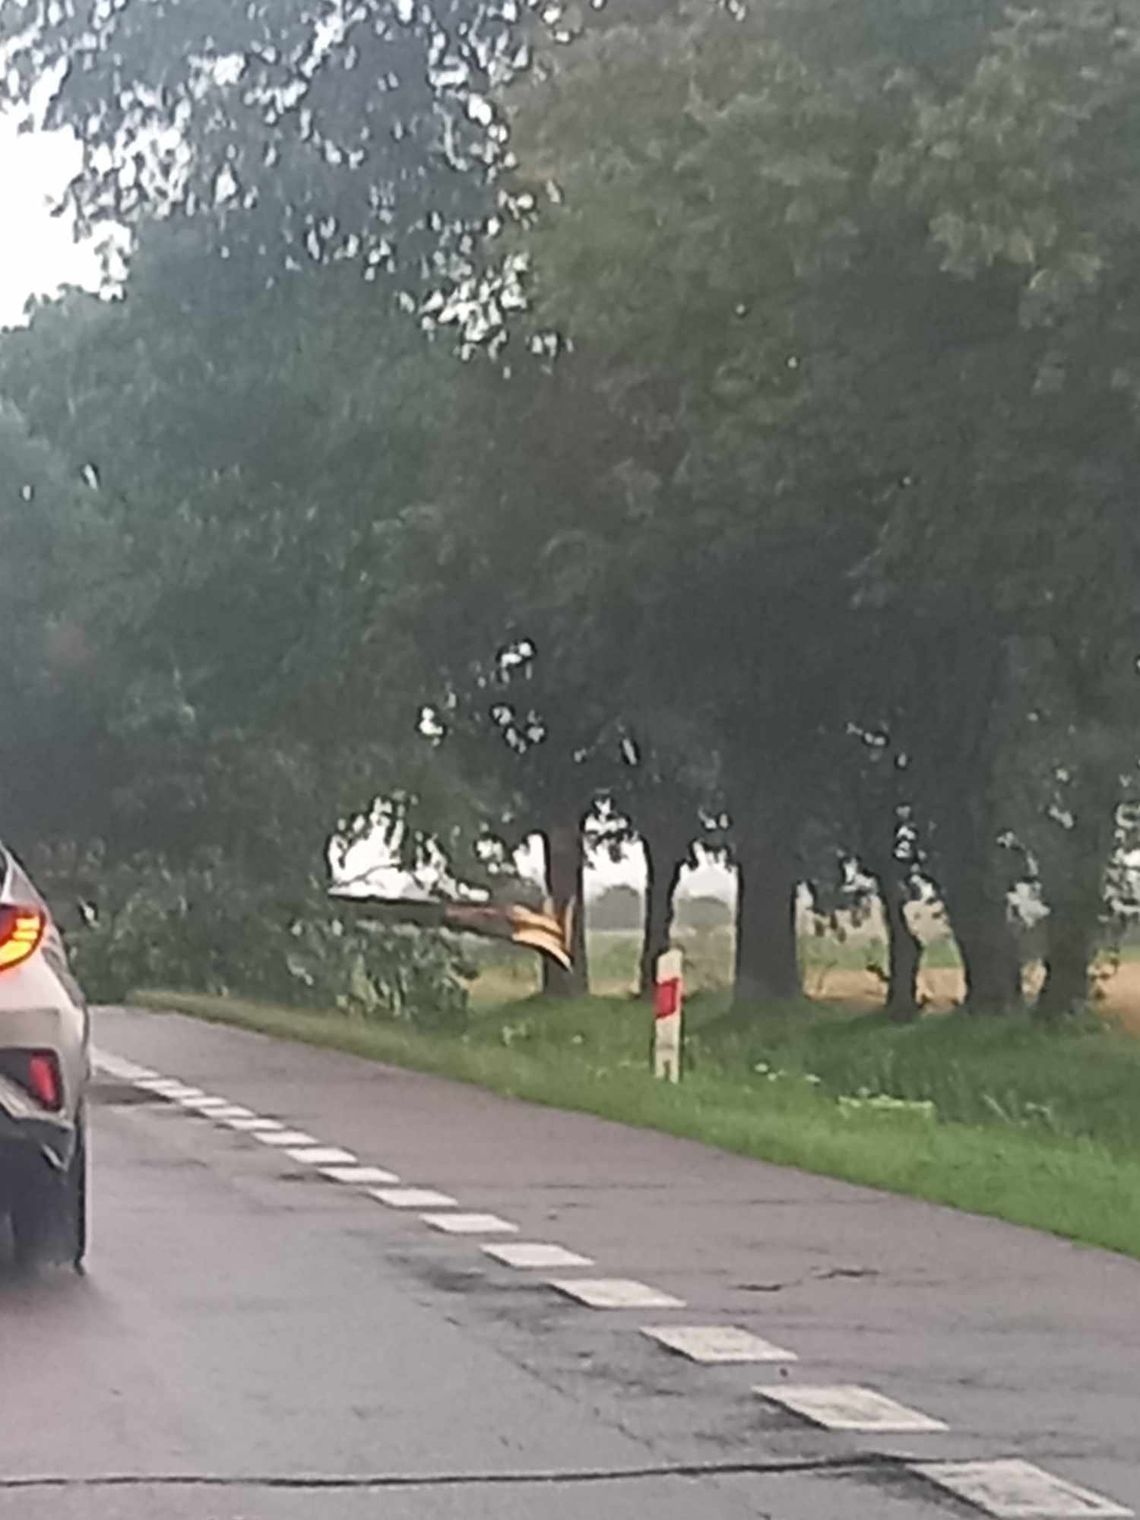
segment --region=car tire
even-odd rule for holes
[[[44,1171],[34,1182],[29,1180],[11,1208],[11,1223],[15,1258],[18,1267],[30,1271],[44,1265],[70,1265],[81,1272],[87,1248],[87,1166],[85,1124],[81,1113],[77,1120],[76,1141],[68,1168],[62,1174]]]
[[[88,1173],[85,1120],[81,1112],[77,1122],[76,1144],[68,1174],[68,1186],[69,1200],[66,1223],[66,1250],[63,1260],[78,1272],[82,1272],[87,1251],[88,1235]]]

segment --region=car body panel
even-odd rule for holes
[[[66,1168],[74,1149],[77,1125],[90,1075],[89,1016],[83,997],[70,971],[63,942],[44,901],[18,862],[0,845],[0,904],[39,908],[47,917],[43,938],[30,957],[17,966],[0,969],[0,1186],[5,1182],[4,1171],[21,1165],[24,1151],[39,1156],[54,1169]],[[5,1055],[27,1051],[51,1051],[58,1059],[63,1099],[59,1110],[44,1109],[13,1077],[3,1063]]]
[[[0,1167],[5,1148],[28,1150],[38,1154],[54,1170],[64,1170],[70,1161],[75,1146],[76,1126],[74,1119],[42,1108],[16,1083],[0,1076]]]

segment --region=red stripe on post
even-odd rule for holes
[[[655,984],[654,1016],[659,1019],[673,1016],[679,1011],[681,1000],[681,978],[675,978]]]

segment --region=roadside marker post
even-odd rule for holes
[[[680,1081],[683,990],[683,958],[680,949],[670,949],[659,955],[656,966],[654,1009],[655,1016],[654,1067],[656,1077],[676,1083]]]

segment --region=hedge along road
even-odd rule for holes
[[[729,1156],[686,1142],[517,1103],[455,1084],[182,1018],[100,1011],[96,1042],[107,1055],[94,1102],[95,1234],[89,1279],[6,1280],[0,1292],[7,1395],[0,1430],[0,1515],[114,1517],[354,1516],[382,1512],[395,1517],[634,1516],[872,1520],[963,1513],[961,1493],[997,1513],[1115,1515],[1140,1503],[1133,1425],[1140,1385],[1137,1264],[1007,1226]]]

